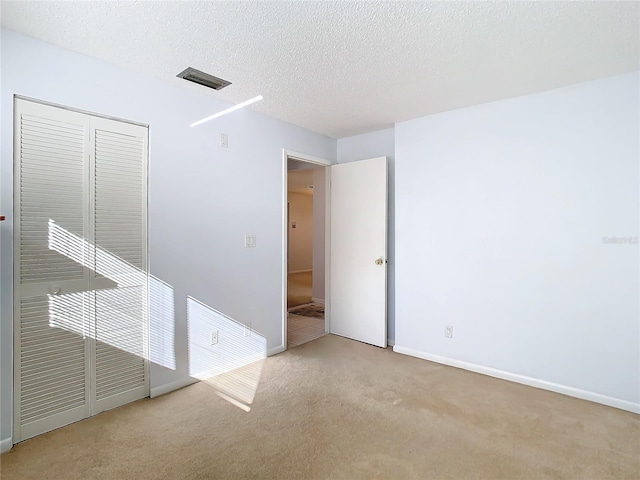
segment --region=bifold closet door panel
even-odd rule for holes
[[[92,118],[92,199],[91,220],[95,250],[92,282],[95,299],[95,413],[148,396],[148,333],[147,230],[147,172],[148,128],[101,118]]]
[[[14,335],[14,441],[19,441],[149,395],[148,370],[147,202],[148,128],[21,99],[16,99],[14,120],[15,186],[14,245],[15,324]]]
[[[86,312],[89,307],[86,293],[88,282],[86,233],[88,196],[85,187],[88,177],[90,121],[85,115],[16,98],[14,122],[15,187],[14,222],[14,313],[17,320],[14,335],[15,359],[14,380],[14,441],[19,441],[88,416],[90,412],[89,344],[86,340]]]

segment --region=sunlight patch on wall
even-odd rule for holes
[[[167,368],[176,370],[175,347],[175,313],[173,288],[165,283],[110,252],[65,229],[49,219],[49,248],[73,260],[104,278],[94,280],[112,283],[114,288],[106,288],[70,293],[52,291],[49,296],[50,326],[67,330],[86,337],[90,337],[119,349],[139,356]]]
[[[234,320],[193,298],[187,297],[187,310],[189,361],[189,375],[203,381],[212,386],[217,394],[231,403],[248,412],[255,397],[267,351],[267,343],[265,338],[250,327]]]

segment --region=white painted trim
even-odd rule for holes
[[[305,162],[319,164],[319,165],[328,166],[332,165],[331,161],[320,157],[315,156],[297,152],[291,150],[283,149],[283,152],[285,160],[285,170],[287,157],[292,157],[297,160],[300,160]],[[287,185],[285,182],[285,186]]]
[[[458,368],[521,384],[554,392],[628,411],[633,413],[640,414],[640,403],[635,403],[620,399],[576,388],[497,369],[442,356],[436,355],[406,347],[395,345],[393,349],[394,352],[408,355],[434,362]]]
[[[117,117],[101,114],[68,106],[42,100],[22,95],[14,94],[14,99],[19,99],[31,102],[53,107],[78,113],[106,119],[134,125],[149,128],[148,124],[133,121]]]
[[[267,350],[267,357],[269,357],[283,352],[287,349],[284,346],[284,344],[282,344],[278,346]]]
[[[184,379],[169,383],[154,387],[150,389],[150,397],[153,398],[166,394],[185,387],[193,384],[199,382],[199,380],[194,378],[189,377],[189,378]]]
[[[393,339],[387,338],[387,346],[389,346],[393,347],[395,345],[395,341]]]
[[[331,168],[327,167],[325,174],[325,257],[325,327],[325,332],[331,333],[331,284],[330,280],[331,276],[331,196]]]
[[[305,269],[303,270],[289,271],[288,274],[292,274],[303,273],[312,272],[312,269]]]
[[[323,299],[312,297],[312,303],[326,304],[325,303],[325,299]]]
[[[12,442],[12,438],[11,437],[9,438],[0,440],[0,453],[4,453],[8,451],[12,448],[13,444]]]
[[[282,239],[282,276],[281,280],[282,290],[281,306],[282,314],[282,329],[281,334],[282,342],[282,346],[285,350],[288,341],[287,336],[287,323],[288,317],[287,300],[288,278],[288,201],[288,151],[283,148],[282,173],[282,229],[281,233]]]

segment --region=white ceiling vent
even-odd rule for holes
[[[231,82],[221,79],[196,69],[192,67],[188,67],[176,76],[184,79],[216,90],[220,90],[231,84]]]

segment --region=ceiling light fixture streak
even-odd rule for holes
[[[262,94],[257,96],[233,106],[229,108],[195,122],[190,125],[191,129],[192,128],[199,125],[237,110],[245,107],[249,105],[257,102],[263,100]]]

